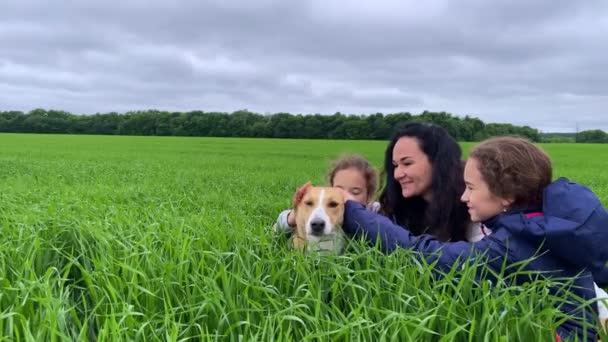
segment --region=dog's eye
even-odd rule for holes
[[[332,201],[328,203],[328,206],[331,208],[335,208],[339,205],[338,202],[334,201]]]
[[[311,201],[305,201],[304,204],[308,206],[313,206],[313,202]]]

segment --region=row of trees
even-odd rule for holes
[[[608,143],[608,133],[601,130],[587,130],[576,134],[575,139],[576,142],[585,143]]]
[[[479,119],[469,116],[459,117],[443,112],[424,112],[418,115],[407,113],[360,115],[346,115],[339,113],[332,115],[294,115],[287,113],[264,115],[244,110],[228,113],[194,111],[190,112],[172,112],[152,110],[129,112],[123,114],[113,113],[90,115],[76,115],[64,111],[36,109],[27,113],[16,111],[8,111],[0,112],[0,132],[127,135],[245,137],[284,138],[339,139],[359,139],[386,140],[396,127],[408,122],[428,122],[440,125],[459,141],[479,141],[491,136],[500,135],[517,135],[524,136],[534,141],[559,142],[608,143],[608,134],[601,130],[591,130],[569,134],[542,134],[537,130],[527,126],[517,126],[509,124],[485,123]]]
[[[152,110],[128,112],[123,114],[112,113],[89,115],[76,115],[64,111],[36,109],[26,113],[15,111],[0,112],[0,132],[127,135],[193,136],[238,137],[291,138],[332,139],[359,139],[386,140],[396,127],[408,122],[428,122],[440,125],[459,141],[479,141],[491,136],[511,134],[524,136],[534,141],[541,141],[541,135],[539,131],[530,127],[507,124],[485,123],[479,119],[467,116],[462,118],[443,112],[424,112],[418,115],[407,113],[360,115],[346,115],[339,113],[331,115],[295,115],[287,113],[279,113],[271,115],[263,115],[244,110],[228,113],[194,111],[190,112],[172,112]]]
[[[576,133],[552,133],[542,134],[541,139],[543,142],[558,143],[608,143],[608,134],[602,130],[596,129],[594,130],[589,130],[583,131]]]

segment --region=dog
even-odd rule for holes
[[[330,187],[315,187],[309,182],[297,190],[294,196],[293,207],[296,223],[296,227],[292,242],[293,247],[300,250],[334,252],[338,254],[343,250],[345,243],[345,235],[341,227],[343,222],[345,198],[343,194],[339,189]]]

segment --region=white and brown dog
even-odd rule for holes
[[[309,251],[332,251],[338,254],[342,251],[345,243],[345,236],[341,227],[343,220],[345,199],[343,194],[338,188],[324,187],[313,187],[309,182],[298,190],[294,197],[294,211],[296,224],[296,228],[292,242],[294,248]]]

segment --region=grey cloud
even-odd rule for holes
[[[0,109],[57,108],[79,113],[89,113],[153,108],[172,110],[214,110],[231,111],[244,108],[261,112],[330,113],[367,113],[403,111],[442,110],[457,114],[478,116],[484,120],[529,125],[545,130],[573,130],[576,123],[608,130],[608,21],[608,3],[601,0],[580,2],[563,0],[491,1],[477,0],[422,2],[389,0],[379,3],[360,0],[347,3],[313,0],[293,2],[273,0],[255,1],[215,0],[200,2],[125,1],[119,5],[100,1],[75,2],[7,1],[0,13]]]

